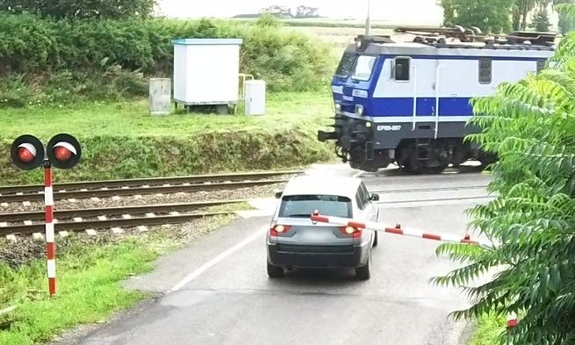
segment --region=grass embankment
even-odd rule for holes
[[[82,236],[81,240],[76,236],[65,238],[58,238],[57,277],[57,296],[50,298],[47,293],[47,281],[45,271],[45,260],[36,259],[28,262],[6,261],[0,263],[0,309],[14,304],[18,308],[11,313],[0,316],[0,345],[30,345],[48,342],[56,335],[78,324],[101,322],[106,320],[112,313],[129,307],[149,295],[141,292],[122,289],[118,282],[132,276],[150,271],[153,267],[153,261],[160,255],[177,247],[186,236],[195,236],[200,232],[208,232],[230,221],[231,217],[224,216],[194,222],[185,230],[162,229],[135,235],[126,234],[122,235],[103,234],[93,237]],[[44,246],[42,242],[21,242],[16,245],[0,239],[0,256],[16,255],[18,251],[26,251],[25,256],[34,256],[33,252],[42,253]]]
[[[334,159],[332,146],[317,141],[316,131],[329,123],[332,110],[332,103],[329,93],[280,93],[270,95],[265,116],[245,116],[242,112],[232,116],[185,114],[174,114],[166,116],[150,116],[147,111],[148,102],[144,100],[110,104],[76,105],[63,108],[41,109],[6,109],[0,112],[2,131],[0,135],[0,180],[3,184],[38,183],[42,181],[42,170],[23,172],[12,166],[8,155],[11,141],[20,134],[30,133],[46,141],[56,133],[67,132],[77,137],[83,146],[83,158],[81,163],[72,170],[58,170],[55,176],[55,182],[165,176],[249,170],[292,168]]]

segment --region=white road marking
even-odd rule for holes
[[[192,272],[181,281],[169,290],[168,289],[167,293],[171,293],[179,290],[197,278],[203,273],[210,268],[223,260],[234,253],[257,239],[268,231],[268,226],[266,225],[245,239],[241,242],[223,252],[197,269]]]

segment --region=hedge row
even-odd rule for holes
[[[117,96],[143,95],[147,93],[145,78],[151,76],[172,76],[173,48],[171,40],[177,38],[197,38],[214,37],[218,38],[241,37],[244,41],[241,52],[241,71],[266,80],[270,91],[311,91],[327,84],[333,68],[333,56],[328,45],[315,41],[305,34],[284,30],[264,20],[245,22],[201,19],[196,21],[160,19],[143,20],[137,19],[116,21],[112,20],[84,20],[78,21],[41,19],[33,15],[19,15],[0,13],[0,77],[4,81],[0,87],[0,106],[21,106],[26,104],[61,102],[83,96],[92,99],[104,99]],[[93,95],[102,85],[110,88],[109,84],[119,84],[108,91]]]

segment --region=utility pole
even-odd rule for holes
[[[367,0],[367,12],[365,28],[365,36],[370,35],[371,25],[371,20],[370,16],[371,8],[371,0]]]

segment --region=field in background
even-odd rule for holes
[[[284,30],[290,30],[308,34],[312,37],[334,45],[334,48],[340,49],[344,49],[346,45],[354,42],[354,38],[358,35],[365,34],[365,28],[341,27],[332,27],[310,26],[287,26]],[[389,35],[393,33],[393,29],[373,28],[371,30],[371,34],[378,35]],[[338,58],[340,53],[338,52]]]
[[[303,19],[284,19],[282,21],[285,26],[304,27],[326,27],[349,28],[364,28],[365,20],[349,19],[351,20],[326,18],[307,18]],[[398,25],[402,25],[404,24],[394,23],[388,21],[372,20],[372,28],[384,29],[388,29]],[[234,18],[235,21],[250,21],[257,20],[257,18]]]
[[[286,30],[290,30],[307,34],[314,38],[319,39],[322,41],[333,44],[337,51],[338,59],[341,51],[348,44],[353,42],[355,36],[365,33],[365,20],[349,19],[351,20],[324,18],[310,18],[308,19],[289,19],[281,20]],[[393,28],[397,26],[406,25],[401,23],[393,23],[389,21],[382,21],[372,20],[371,25],[371,34],[378,35],[389,35],[393,33]],[[257,18],[238,18],[233,21],[252,21],[257,20]]]

